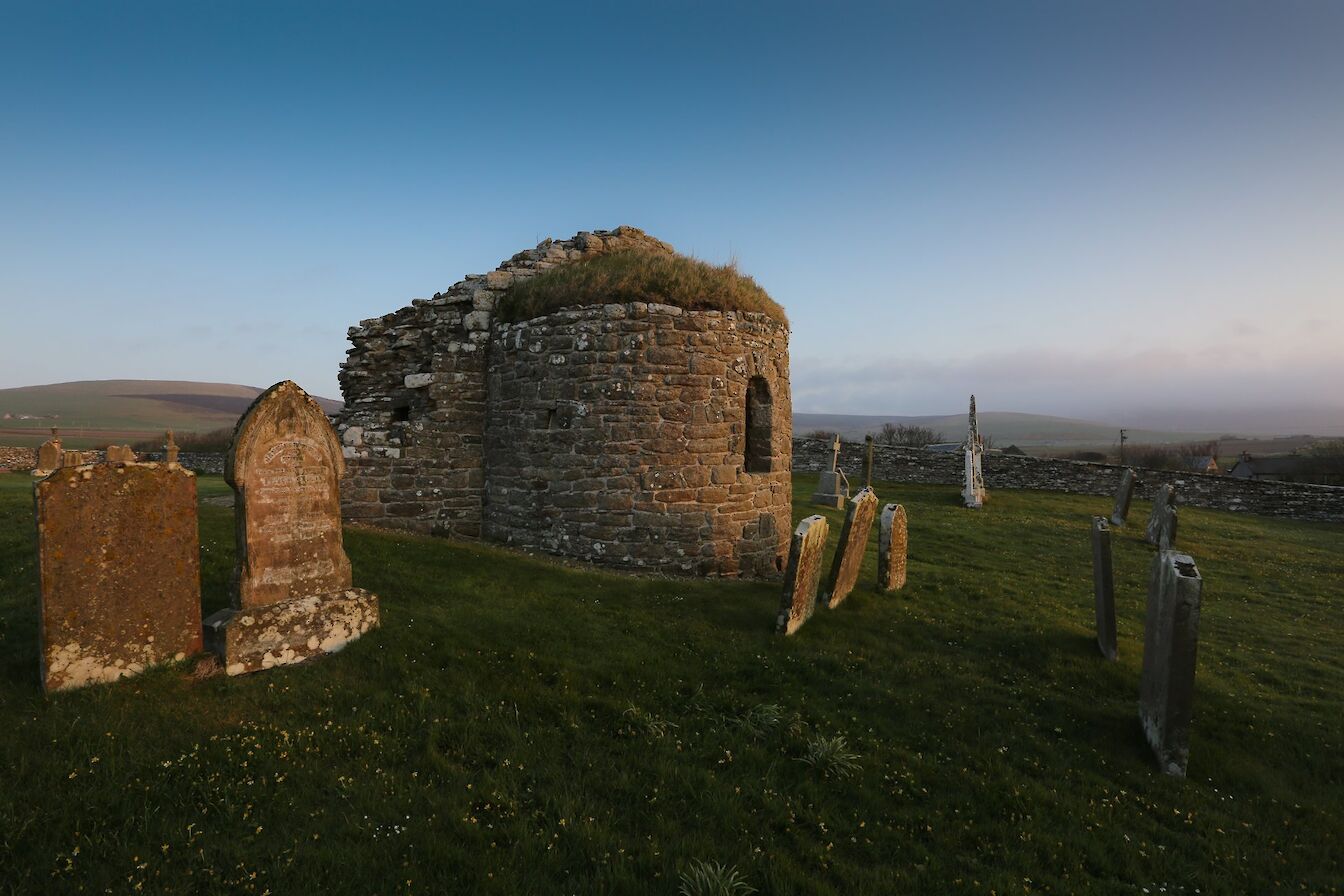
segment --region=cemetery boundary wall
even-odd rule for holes
[[[1302,520],[1344,522],[1344,487],[1241,479],[1223,475],[1134,468],[1139,481],[1135,494],[1147,501],[1164,482],[1175,486],[1180,505]],[[1124,466],[1111,464],[986,453],[984,457],[984,477],[991,496],[995,489],[1027,489],[1114,497]],[[964,475],[963,453],[878,445],[874,447],[874,480],[961,486]],[[831,446],[829,440],[797,438],[793,444],[793,470],[817,472],[830,468]],[[864,443],[843,442],[839,462],[857,488],[861,485],[866,448]]]

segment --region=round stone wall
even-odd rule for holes
[[[688,575],[775,576],[787,560],[791,517],[791,418],[787,326],[758,313],[687,311],[668,305],[629,303],[565,310],[517,324],[497,324],[491,335],[485,454],[484,533],[490,538],[517,546],[619,567]]]

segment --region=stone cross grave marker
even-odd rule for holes
[[[1094,599],[1097,637],[1097,641],[1101,654],[1109,660],[1116,660],[1118,656],[1117,635],[1115,613],[1112,549],[1109,525],[1103,517],[1098,516],[1093,518],[1091,530],[1091,540],[1094,580]]]
[[[971,394],[968,418],[968,433],[966,441],[963,446],[965,458],[963,501],[967,508],[980,509],[988,499],[983,476],[983,441],[978,431],[978,424],[975,397]]]
[[[841,446],[841,441],[838,434],[833,437],[832,452],[832,466],[830,471],[824,471],[820,474],[817,490],[811,497],[812,503],[837,509],[843,508],[849,496],[849,485],[843,472],[839,469],[838,462]]]
[[[1122,474],[1120,483],[1115,498],[1113,510],[1110,519],[1110,523],[1115,526],[1125,526],[1137,480],[1133,469],[1127,467]]]
[[[379,623],[378,597],[352,586],[350,563],[343,549],[339,489],[343,466],[342,447],[320,406],[292,381],[283,381],[260,395],[238,422],[226,461],[225,479],[235,490],[237,553],[231,607],[206,619],[206,634],[211,647],[222,656],[227,674],[233,675],[299,662],[317,654],[337,651]]]
[[[908,536],[906,511],[902,505],[892,503],[884,506],[880,516],[878,560],[878,589],[882,592],[902,589],[906,581]]]
[[[1172,551],[1162,551],[1154,558],[1150,574],[1145,624],[1145,638],[1140,695],[1140,717],[1147,740],[1163,773],[1184,778],[1188,766],[1190,728],[1192,720],[1198,632],[1202,593],[1202,580],[1193,559],[1188,555]]]
[[[871,488],[865,487],[850,501],[842,527],[837,548],[833,558],[829,579],[829,591],[826,602],[828,607],[835,608],[847,597],[856,584],[877,508],[877,497]]]
[[[165,443],[164,447],[165,451],[164,462],[170,464],[174,464],[178,463],[179,449],[174,440],[174,435],[172,430],[167,430]]]
[[[1167,482],[1158,487],[1153,498],[1152,507],[1145,531],[1145,541],[1152,545],[1160,545],[1163,530],[1168,524],[1166,512],[1175,506],[1176,496],[1174,487]]]
[[[44,689],[51,691],[116,680],[162,662],[182,659],[202,649],[196,482],[191,472],[158,464],[125,463],[64,467],[33,484],[39,555],[41,672]]]
[[[793,635],[815,612],[823,555],[828,532],[828,522],[823,516],[815,515],[803,519],[798,525],[792,537],[783,588],[781,604],[777,618],[776,629],[780,634]]]

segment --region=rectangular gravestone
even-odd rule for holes
[[[351,568],[342,543],[339,485],[343,469],[342,447],[320,406],[293,382],[285,380],[259,396],[238,423],[226,462],[225,478],[235,490],[237,554],[231,608],[211,616],[204,625],[211,648],[220,654],[229,676],[303,661],[311,656],[337,651],[379,623],[378,597],[352,586]]]
[[[162,662],[182,659],[202,649],[198,530],[195,476],[188,471],[157,464],[124,463],[60,468],[33,485],[39,550],[41,673],[44,689],[52,691],[117,680]]]
[[[865,487],[851,499],[842,528],[830,571],[827,606],[833,608],[839,605],[853,589],[856,584],[877,508],[877,497],[871,488]]]
[[[1192,722],[1195,671],[1202,592],[1202,580],[1191,556],[1174,551],[1163,551],[1154,558],[1150,574],[1145,626],[1145,638],[1140,697],[1140,717],[1148,743],[1152,748],[1163,773],[1184,778],[1188,764],[1190,727]]]
[[[1176,496],[1174,487],[1170,484],[1164,483],[1158,487],[1154,494],[1150,515],[1145,530],[1145,541],[1150,544],[1156,546],[1160,544],[1161,536],[1164,526],[1169,525],[1166,516],[1166,512],[1175,505]]]
[[[907,550],[908,540],[906,511],[901,504],[886,504],[880,514],[878,557],[878,591],[887,592],[903,588],[907,575]]]
[[[776,627],[779,633],[790,635],[797,631],[813,614],[816,605],[822,562],[828,531],[828,524],[824,516],[814,515],[806,518],[799,523],[792,537],[781,602]]]
[[[1110,523],[1115,526],[1125,526],[1137,480],[1134,470],[1127,467],[1122,474],[1120,484],[1117,490],[1112,514],[1110,518]]]
[[[1093,518],[1091,537],[1094,579],[1094,596],[1097,642],[1102,655],[1110,660],[1117,660],[1118,654],[1111,541],[1109,528],[1106,519],[1098,516]]]

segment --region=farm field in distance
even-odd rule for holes
[[[196,677],[190,662],[114,684],[44,698],[37,683],[37,596],[30,478],[0,473],[0,760],[9,770],[0,794],[0,892],[675,893],[694,861],[731,865],[759,893],[1340,893],[1344,870],[1344,527],[1182,508],[1179,547],[1194,556],[1205,582],[1188,780],[1158,774],[1136,720],[1146,578],[1152,550],[1141,542],[1147,502],[1134,502],[1128,527],[1113,530],[1120,660],[1108,664],[1094,645],[1089,516],[1110,513],[1109,498],[994,490],[984,511],[961,509],[957,487],[875,483],[881,502],[901,501],[909,513],[909,585],[891,596],[874,593],[876,530],[855,592],[836,610],[821,609],[792,639],[773,634],[780,584],[629,577],[478,544],[346,529],[356,584],[381,596],[384,625],[332,657],[240,678]],[[235,537],[228,489],[217,476],[199,478],[204,612],[226,606]],[[816,476],[794,476],[794,518],[825,513],[833,549],[843,514],[808,504]]]

